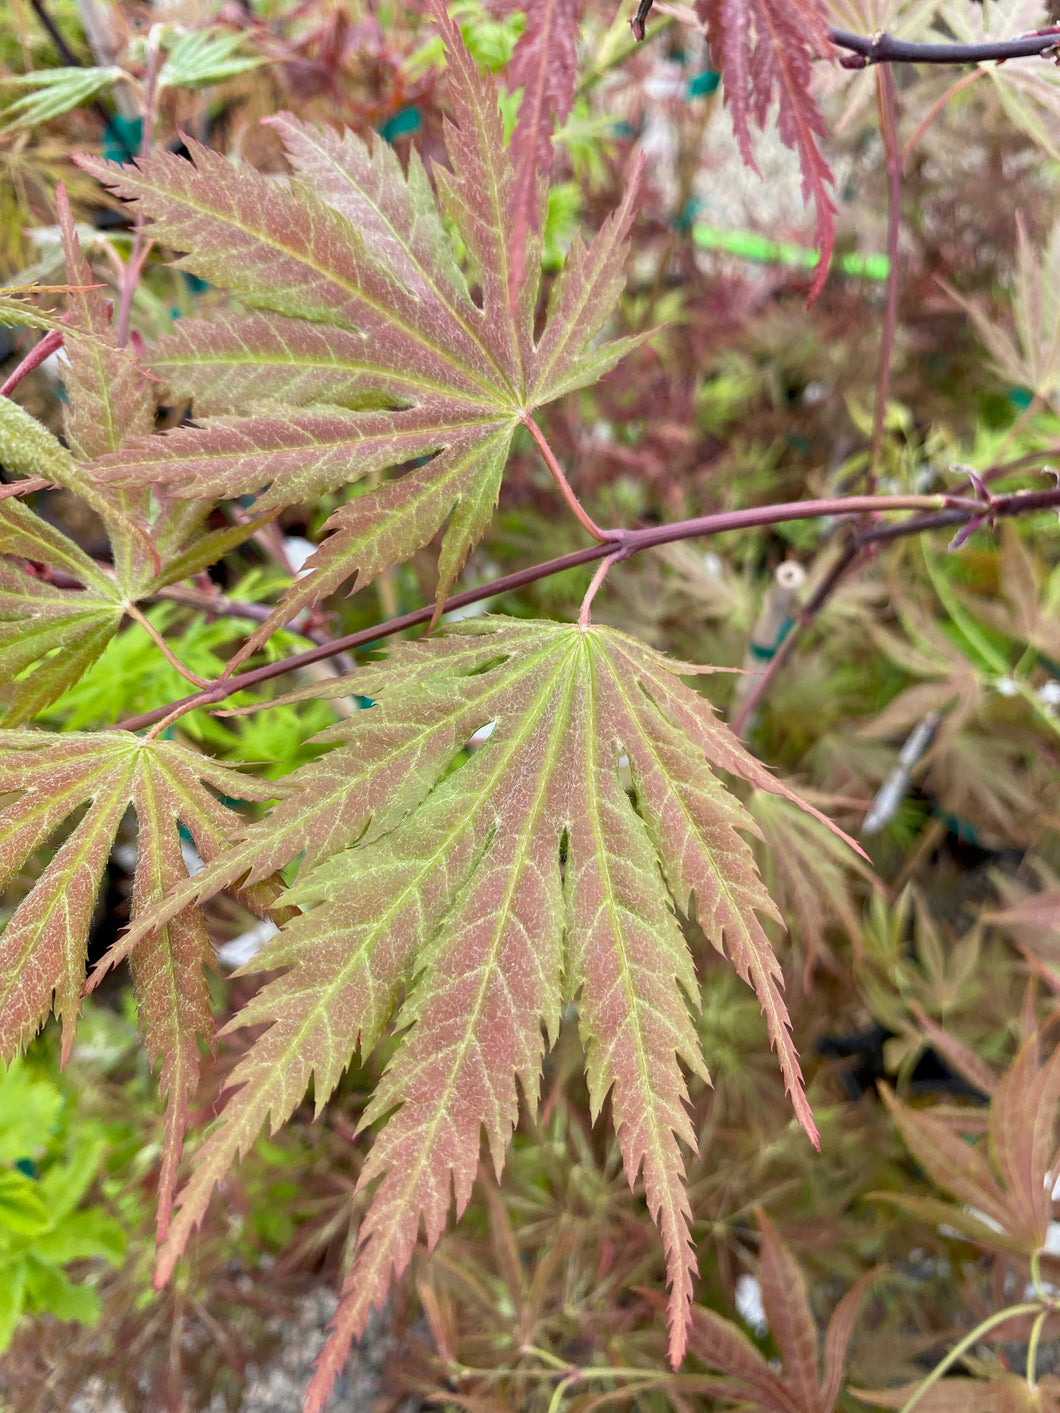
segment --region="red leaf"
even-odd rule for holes
[[[751,145],[750,120],[762,126],[775,95],[778,101],[778,131],[785,144],[799,154],[805,199],[814,201],[817,214],[816,239],[821,256],[810,299],[816,297],[825,280],[835,238],[835,207],[827,188],[834,178],[816,140],[826,134],[826,125],[809,91],[812,58],[831,52],[824,10],[819,0],[696,0],[696,12],[706,24],[711,49],[721,69],[739,147],[747,165],[758,172]]]
[[[527,28],[515,48],[506,75],[509,89],[525,89],[511,145],[511,155],[516,171],[516,183],[510,206],[513,259],[513,291],[521,286],[528,232],[539,230],[541,211],[541,179],[549,176],[553,161],[552,131],[555,117],[562,123],[571,111],[577,74],[575,44],[581,9],[581,0],[544,0],[527,8]]]

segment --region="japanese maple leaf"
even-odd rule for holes
[[[1060,1101],[1060,1047],[1041,1065],[1037,1037],[1030,1038],[992,1089],[986,1144],[972,1147],[962,1133],[976,1124],[963,1125],[959,1113],[941,1117],[905,1106],[885,1085],[879,1088],[909,1150],[935,1183],[957,1198],[957,1204],[900,1193],[872,1193],[876,1199],[892,1202],[933,1223],[945,1223],[986,1248],[1032,1256],[1044,1249],[1052,1217],[1052,1196],[1060,1169],[1055,1137],[1057,1106]]]
[[[29,720],[56,701],[98,658],[134,604],[211,563],[254,531],[252,525],[198,535],[208,506],[177,502],[164,506],[151,523],[147,491],[131,492],[96,481],[90,459],[118,450],[125,441],[147,431],[153,422],[155,398],[149,378],[116,342],[103,290],[90,288],[94,277],[81,251],[65,192],[60,184],[57,194],[59,225],[72,292],[64,337],[65,436],[71,451],[15,402],[0,397],[0,463],[16,476],[38,475],[70,490],[99,514],[108,531],[113,564],[96,562],[65,534],[12,496],[0,500],[0,681],[11,685],[4,704],[4,724],[10,728]]]
[[[138,820],[138,856],[132,904],[135,918],[186,875],[177,822],[189,831],[203,857],[212,859],[240,824],[239,816],[208,793],[207,784],[223,795],[262,800],[276,796],[278,786],[261,783],[172,742],[142,739],[125,732],[53,734],[29,730],[0,730],[0,888],[6,887],[23,866],[84,805],[86,809],[7,922],[0,937],[0,1058],[10,1059],[36,1032],[52,1008],[63,1022],[63,1059],[71,1052],[84,983],[87,942],[101,879],[123,817],[131,805]],[[211,1035],[213,1026],[203,968],[214,960],[202,913],[188,908],[145,934],[130,966],[150,1059],[162,1057],[161,1088],[168,1095],[158,1217],[160,1235],[166,1230],[191,1094],[199,1072],[198,1035]],[[276,896],[270,883],[251,889],[250,899],[262,907]]]
[[[445,127],[451,169],[433,169],[439,201],[415,152],[405,173],[387,144],[315,129],[286,114],[269,121],[283,141],[296,176],[284,183],[241,168],[189,140],[192,162],[165,153],[125,169],[87,157],[80,163],[153,219],[152,234],[185,252],[178,265],[231,290],[249,310],[208,321],[186,321],[161,345],[155,366],[177,396],[192,396],[198,425],[143,441],[99,463],[99,472],[125,484],[168,483],[180,497],[233,497],[259,492],[260,511],[308,500],[391,468],[413,467],[341,505],[324,526],[329,536],[245,651],[265,641],[278,625],[352,576],[355,589],[425,544],[447,523],[439,560],[439,603],[492,517],[513,432],[534,408],[595,380],[627,351],[629,340],[590,345],[618,298],[634,188],[587,248],[576,238],[549,302],[547,321],[538,339],[534,327],[540,269],[537,237],[531,237],[523,269],[513,267],[510,223],[517,176],[505,145],[494,80],[479,71],[439,0],[431,8],[447,47],[455,124]],[[468,273],[459,264],[443,218],[449,218],[466,254]]]
[[[869,1270],[841,1298],[824,1333],[824,1368],[819,1370],[819,1337],[802,1271],[765,1212],[756,1208],[756,1219],[759,1229],[759,1280],[763,1310],[780,1358],[779,1366],[760,1352],[737,1324],[702,1306],[693,1306],[689,1339],[690,1353],[722,1376],[710,1384],[710,1396],[729,1400],[747,1413],[832,1413],[841,1391],[846,1355],[863,1295],[877,1272]]]
[[[547,178],[553,165],[553,122],[567,120],[573,103],[577,74],[576,41],[583,0],[541,0],[527,9],[526,28],[515,47],[505,73],[508,88],[524,90],[510,149],[516,174],[510,210],[514,260],[519,284],[524,273],[527,237],[539,230],[541,212],[539,190],[541,177]]]
[[[811,295],[818,293],[825,279],[835,239],[835,206],[828,189],[833,183],[832,173],[818,143],[828,130],[810,91],[812,60],[832,53],[825,10],[821,0],[696,0],[696,12],[706,25],[712,55],[722,73],[736,138],[745,163],[757,173],[749,124],[763,125],[775,96],[777,100],[777,130],[783,142],[799,154],[805,199],[814,201],[817,215],[816,237],[821,259]]]
[[[201,1149],[160,1259],[159,1280],[167,1280],[214,1187],[268,1121],[275,1130],[299,1103],[312,1078],[318,1111],[357,1051],[370,1052],[391,1020],[403,1037],[363,1119],[365,1127],[387,1117],[361,1173],[360,1192],[373,1188],[360,1229],[358,1253],[306,1406],[318,1410],[354,1336],[408,1262],[422,1221],[433,1247],[454,1198],[458,1213],[469,1199],[484,1128],[498,1173],[518,1114],[518,1089],[535,1108],[545,1043],[555,1041],[563,1008],[577,998],[594,1116],[608,1093],[629,1180],[641,1173],[648,1206],[663,1235],[670,1282],[671,1355],[676,1364],[684,1352],[694,1262],[680,1143],[695,1146],[682,1067],[706,1076],[688,1007],[698,993],[694,967],[673,909],[689,913],[756,991],[796,1114],[816,1141],[780,989],[781,973],[758,916],[777,917],[743,836],[755,823],[714,772],[720,768],[764,789],[791,796],[739,743],[677,674],[694,671],[611,629],[486,619],[466,624],[446,637],[396,645],[387,661],[285,699],[356,693],[375,704],[317,737],[339,748],[288,777],[291,794],[220,857],[135,924],[107,961],[135,950],[144,931],[236,880],[247,886],[304,852],[301,874],[286,902],[303,910],[257,957],[255,967],[285,972],[262,988],[234,1024],[270,1026],[238,1065],[222,1120]],[[465,743],[492,723],[489,739],[468,757]]]

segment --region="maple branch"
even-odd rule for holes
[[[897,525],[869,527],[854,537],[859,545],[932,529],[964,524],[977,517],[1003,518],[1047,509],[1060,510],[1060,486],[1041,491],[1023,491],[992,497],[987,506],[980,500],[948,495],[835,497],[722,512],[660,526],[612,531],[608,541],[520,570],[446,598],[443,613],[517,590],[568,569],[588,564],[607,556],[625,559],[640,551],[676,541],[797,520],[901,510],[927,511]],[[131,731],[178,719],[188,711],[213,705],[240,691],[344,652],[350,652],[434,619],[437,609],[431,604],[306,651],[226,679],[182,700],[126,719],[106,729]]]
[[[532,415],[527,412],[522,419],[523,425],[527,428],[539,449],[548,469],[570,509],[584,529],[595,539],[603,544],[613,537],[597,527],[582,505],[566,478],[547,441]]]
[[[820,610],[861,553],[860,537],[852,536],[842,552],[808,600],[796,613],[794,624],[778,645],[774,654],[761,672],[731,722],[732,732],[742,739],[748,730],[759,705],[776,676],[789,659],[798,643],[812,624]]]
[[[926,43],[901,40],[882,32],[864,36],[837,29],[829,29],[829,37],[835,46],[852,52],[838,62],[844,67],[858,69],[882,63],[973,64],[1039,55],[1050,56],[1060,47],[1060,26],[1052,26],[1039,31],[1006,40],[985,41],[978,43]]]

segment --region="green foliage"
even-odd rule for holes
[[[106,1140],[101,1127],[88,1122],[68,1127],[63,1116],[64,1096],[57,1086],[16,1058],[0,1074],[0,1353],[8,1348],[17,1322],[25,1311],[48,1313],[59,1319],[93,1324],[101,1313],[99,1296],[89,1283],[73,1279],[65,1268],[76,1262],[100,1258],[114,1266],[122,1262],[127,1241],[120,1223],[102,1207],[86,1205],[86,1195],[100,1175],[106,1154]]]

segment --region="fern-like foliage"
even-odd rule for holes
[[[272,1023],[231,1076],[233,1092],[184,1192],[159,1267],[166,1280],[212,1190],[268,1120],[274,1128],[289,1116],[312,1078],[319,1108],[358,1049],[370,1051],[394,1013],[404,1038],[363,1121],[368,1125],[390,1114],[362,1172],[361,1191],[375,1185],[360,1231],[358,1253],[314,1387],[317,1408],[354,1337],[408,1261],[423,1217],[429,1246],[438,1240],[454,1193],[458,1211],[469,1199],[484,1128],[498,1172],[518,1114],[517,1082],[529,1106],[536,1105],[544,1044],[555,1039],[564,1005],[577,998],[594,1112],[609,1092],[628,1177],[643,1173],[646,1196],[665,1243],[670,1280],[671,1356],[683,1356],[694,1266],[679,1140],[694,1147],[681,1064],[706,1077],[688,1007],[697,995],[695,971],[673,909],[694,913],[709,939],[756,989],[798,1118],[816,1139],[789,1033],[779,968],[757,915],[776,916],[741,831],[755,831],[752,819],[714,773],[719,768],[766,790],[790,793],[749,755],[677,673],[694,671],[613,630],[483,619],[437,640],[396,646],[390,658],[334,685],[304,689],[299,696],[354,692],[376,704],[321,735],[340,749],[288,776],[289,794],[264,822],[135,925],[109,961],[133,950],[148,930],[233,882],[260,880],[304,851],[301,876],[285,902],[303,910],[265,949],[254,966],[284,970],[238,1015],[238,1025]],[[465,760],[465,743],[492,723],[489,740]]]

